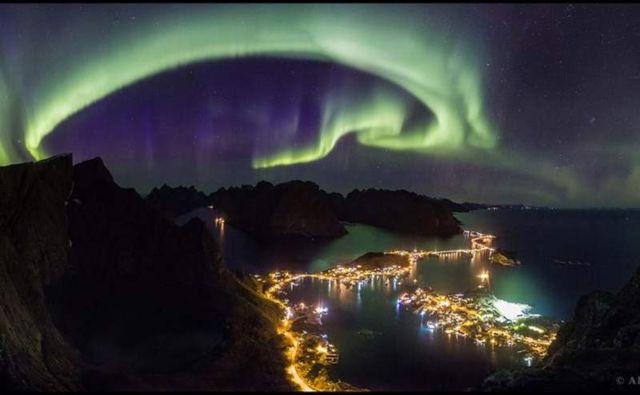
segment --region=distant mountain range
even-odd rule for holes
[[[246,185],[239,187],[222,188],[208,195],[191,187],[181,187],[173,188],[166,185],[153,189],[146,198],[147,202],[170,217],[176,217],[201,207],[212,206],[225,214],[225,221],[259,238],[336,238],[348,233],[342,222],[356,222],[404,233],[427,235],[448,236],[462,232],[452,212],[469,210],[447,199],[435,199],[404,190],[395,191],[376,189],[355,190],[346,195],[324,192],[315,182],[294,180],[275,185],[263,180],[254,186]]]

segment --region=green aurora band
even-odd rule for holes
[[[158,73],[197,62],[249,56],[268,56],[330,61],[372,74],[403,89],[431,111],[434,116],[430,124],[405,127],[409,109],[406,100],[383,89],[376,90],[365,101],[347,102],[334,95],[327,96],[319,136],[313,144],[299,148],[283,147],[268,155],[255,155],[253,163],[254,169],[315,161],[328,155],[341,137],[348,133],[357,133],[358,143],[385,149],[456,153],[468,149],[490,151],[497,147],[498,134],[485,113],[483,102],[483,83],[479,65],[483,64],[482,46],[462,30],[454,33],[434,15],[426,14],[423,7],[408,6],[304,4],[300,5],[192,5],[179,7],[147,6],[148,14],[131,23],[123,23],[107,35],[99,35],[106,27],[94,18],[81,20],[70,13],[69,26],[86,34],[46,37],[47,44],[37,48],[45,62],[36,63],[25,53],[0,62],[0,68],[7,68],[0,75],[0,162],[4,164],[24,159],[15,146],[15,125],[20,123],[23,147],[34,159],[46,157],[41,142],[65,119],[114,92]],[[23,118],[19,123],[12,119],[11,113],[19,113]],[[8,84],[14,80],[20,81],[18,88],[9,89]]]

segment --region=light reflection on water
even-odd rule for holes
[[[308,304],[322,305],[329,309],[328,315],[323,318],[324,331],[340,353],[340,362],[331,369],[335,377],[355,385],[378,390],[444,390],[463,389],[476,385],[497,366],[514,366],[522,364],[521,357],[505,350],[494,350],[489,346],[478,346],[468,339],[445,334],[438,330],[429,329],[425,324],[425,318],[402,307],[396,302],[399,294],[379,276],[365,285],[352,287],[333,281],[306,278],[287,295],[293,304],[303,301]],[[362,330],[372,331],[373,336],[363,336]]]
[[[597,289],[612,291],[619,290],[635,271],[640,260],[640,251],[636,247],[640,234],[640,210],[498,210],[456,213],[464,228],[496,235],[496,247],[515,251],[522,265],[516,268],[492,267],[493,291],[500,299],[533,305],[536,312],[559,319],[570,317],[580,296]],[[225,263],[231,268],[249,273],[267,273],[277,269],[312,272],[322,271],[336,264],[350,261],[367,252],[397,249],[423,249],[444,250],[465,247],[467,242],[462,235],[444,239],[401,235],[364,225],[347,225],[349,234],[334,241],[322,242],[284,243],[260,245],[227,224],[223,241]],[[478,262],[460,265],[439,262],[424,269],[430,285],[438,290],[456,292],[464,288],[465,282],[480,270]],[[218,233],[210,219],[210,210],[202,209],[180,219],[183,224],[187,218],[195,215],[204,220],[219,238]],[[592,266],[576,267],[557,264],[554,259],[589,262]]]
[[[514,268],[491,265],[492,290],[498,298],[534,306],[533,312],[564,319],[570,316],[579,297],[595,289],[615,291],[623,285],[635,270],[640,255],[635,246],[640,234],[640,211],[481,211],[455,215],[465,223],[464,228],[497,235],[496,247],[515,251],[522,265]],[[329,315],[323,319],[327,333],[340,352],[340,363],[334,368],[338,377],[355,385],[375,389],[459,389],[475,385],[496,367],[523,363],[521,358],[499,349],[477,346],[470,341],[427,330],[419,322],[419,317],[401,309],[396,302],[401,287],[373,281],[361,286],[359,291],[345,288],[337,282],[329,283],[323,280],[304,280],[312,281],[294,289],[292,297],[304,298],[306,302],[321,302],[329,308]],[[462,235],[444,239],[400,235],[363,225],[347,225],[348,235],[333,241],[260,245],[226,224],[222,240],[226,264],[234,269],[252,273],[266,273],[278,269],[312,272],[321,271],[340,263],[348,262],[368,252],[401,249],[447,250],[468,247],[468,242]],[[481,258],[444,260],[428,258],[416,265],[410,275],[422,285],[429,285],[438,293],[460,293],[477,284],[476,275],[488,265]],[[585,267],[570,267],[554,263],[554,259],[587,261],[592,265]],[[370,329],[380,334],[368,340],[357,334],[360,329]],[[195,214],[206,221],[210,214],[204,210]]]

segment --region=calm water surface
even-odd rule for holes
[[[443,293],[462,292],[478,283],[477,274],[486,267],[491,271],[492,289],[497,298],[533,305],[533,312],[561,319],[569,318],[579,297],[595,289],[615,291],[625,283],[640,263],[640,253],[637,246],[640,239],[640,210],[497,210],[455,214],[463,223],[463,228],[496,235],[496,247],[515,252],[522,264],[517,267],[503,267],[464,258],[444,261],[431,258],[418,263],[417,278],[419,285],[428,285]],[[340,362],[332,369],[336,377],[355,385],[373,389],[402,390],[447,390],[462,389],[474,386],[496,368],[523,364],[522,357],[507,349],[475,346],[472,341],[430,331],[420,324],[420,317],[410,312],[399,309],[396,302],[401,287],[378,280],[362,287],[359,291],[329,284],[325,281],[306,279],[302,285],[293,289],[290,294],[290,300],[321,304],[329,308],[329,315],[323,319],[325,331],[340,353]],[[468,247],[468,241],[461,235],[445,239],[401,235],[360,224],[347,224],[348,235],[330,242],[283,243],[267,245],[258,244],[239,231],[226,224],[223,231],[212,223],[210,211],[202,209],[184,217],[197,216],[204,220],[222,244],[226,264],[231,268],[249,273],[263,273],[283,269],[312,272],[321,271],[340,263],[348,262],[367,252],[397,249],[418,249],[441,250]],[[561,264],[555,261],[583,262],[588,265],[576,266]],[[372,337],[358,334],[362,329],[374,332]]]

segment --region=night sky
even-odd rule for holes
[[[208,5],[0,5],[0,165],[42,158],[71,151],[76,162],[101,155],[119,183],[145,193],[158,184],[193,185],[208,192],[223,186],[251,184],[263,179],[275,182],[299,179],[313,180],[326,190],[344,192],[363,187],[400,188],[461,201],[528,204],[561,207],[640,207],[640,7],[636,5]]]

